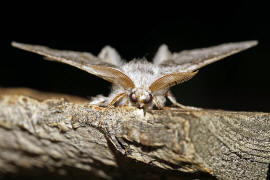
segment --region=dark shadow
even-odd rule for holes
[[[61,169],[58,169],[50,170],[46,168],[30,168],[32,169],[21,168],[15,173],[11,173],[1,174],[0,177],[1,180],[49,180],[47,179],[54,180],[66,180],[81,179],[81,180],[85,179],[89,179],[89,177],[94,180],[103,180],[105,179],[100,177],[95,174],[88,171],[70,167],[61,167]]]
[[[265,179],[270,180],[270,164],[268,165],[267,178]]]
[[[149,179],[159,179],[163,180],[172,179],[178,179],[180,178],[184,180],[198,179],[202,180],[206,180],[217,179],[209,174],[203,172],[189,173],[185,173],[174,170],[166,170],[156,166],[152,163],[146,164],[141,162],[134,159],[131,159],[122,154],[116,150],[113,144],[108,139],[108,146],[114,155],[118,165],[118,170],[120,174],[120,175],[117,179],[121,180],[122,179],[132,179],[130,180],[140,179],[144,180]],[[136,146],[140,146],[147,152],[151,151],[156,149],[156,147],[152,148],[143,147],[139,144],[135,144]],[[173,168],[176,168],[180,166],[178,166],[163,161],[164,162],[161,163],[166,163]],[[162,161],[162,160],[157,159],[157,161]]]

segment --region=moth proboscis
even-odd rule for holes
[[[116,50],[109,46],[105,46],[97,56],[87,52],[80,52],[65,50],[56,50],[44,46],[24,44],[16,42],[12,42],[12,46],[39,54],[45,56],[47,60],[56,61],[71,65],[88,72],[112,83],[112,90],[108,97],[101,95],[94,97],[89,103],[102,106],[109,106],[113,105],[120,106],[124,105],[135,106],[144,109],[144,111],[155,108],[161,109],[165,106],[166,98],[170,100],[175,105],[179,107],[187,108],[177,102],[169,89],[171,87],[189,80],[195,76],[200,68],[236,53],[254,46],[259,42],[255,41],[247,41],[243,42],[227,43],[211,47],[198,49],[181,51],[182,52],[171,53],[166,45],[164,44],[160,46],[152,62],[150,62],[145,59],[135,59],[128,62],[122,59]]]

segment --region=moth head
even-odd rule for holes
[[[143,88],[133,88],[130,93],[129,96],[129,100],[130,98],[131,103],[140,108],[142,108],[151,104],[153,100],[153,96],[151,92],[151,91],[148,90]]]
[[[132,104],[140,108],[145,108],[150,107],[154,104],[158,105],[156,101],[153,104],[153,99],[154,100],[156,96],[165,96],[165,94],[171,86],[184,82],[190,79],[196,75],[197,71],[195,72],[185,72],[168,74],[161,77],[157,79],[147,88],[138,87],[132,88],[129,95],[129,99]]]

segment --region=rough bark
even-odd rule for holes
[[[66,179],[68,177],[89,177],[99,179],[118,179],[122,178],[137,179],[172,179],[176,178],[191,179],[216,179],[266,179],[269,173],[270,155],[270,114],[257,112],[234,112],[218,110],[184,110],[176,108],[167,108],[144,113],[143,110],[131,107],[122,107],[106,108],[88,105],[85,99],[67,96],[36,92],[32,90],[2,89],[0,93],[0,172],[3,176],[14,174],[40,175],[41,174],[62,176]],[[125,150],[125,154],[119,153],[118,148]]]

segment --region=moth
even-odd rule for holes
[[[185,109],[186,107],[177,102],[170,90],[171,87],[189,80],[195,76],[198,72],[198,69],[231,55],[254,46],[259,42],[255,41],[246,41],[244,42],[227,43],[211,47],[191,50],[186,50],[178,52],[172,53],[165,44],[161,45],[154,57],[152,62],[150,62],[145,59],[134,59],[128,62],[122,59],[116,50],[109,46],[105,46],[97,56],[87,52],[80,52],[65,50],[56,50],[44,46],[24,44],[16,42],[12,42],[12,46],[39,54],[45,56],[47,60],[57,61],[63,63],[76,67],[112,83],[112,90],[108,97],[101,95],[94,97],[90,102],[90,104],[105,106],[124,106],[122,105],[134,106],[146,110],[150,110],[154,108],[162,109],[165,105],[166,99],[172,102],[172,104]]]

